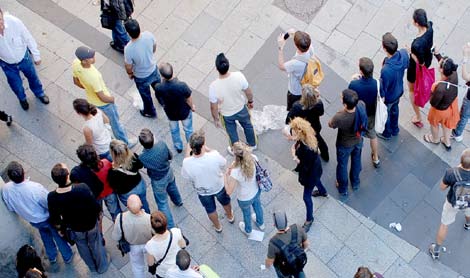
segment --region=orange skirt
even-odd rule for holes
[[[445,110],[438,110],[433,107],[430,108],[428,115],[428,120],[431,126],[437,126],[440,124],[449,129],[454,129],[460,119],[460,116],[458,106],[458,99],[456,98],[449,107]]]

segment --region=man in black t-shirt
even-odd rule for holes
[[[62,163],[58,163],[52,168],[51,173],[52,180],[58,185],[57,189],[49,193],[47,198],[51,224],[58,228],[61,234],[65,234],[76,242],[78,251],[80,256],[89,268],[91,272],[103,273],[107,271],[109,264],[101,233],[99,229],[98,222],[101,212],[101,208],[98,204],[93,194],[87,185],[83,183],[76,184],[72,184],[67,166]]]
[[[266,268],[270,268],[273,264],[279,278],[295,277],[296,278],[304,278],[306,277],[303,271],[297,274],[290,276],[286,276],[282,274],[279,268],[279,259],[281,255],[282,251],[277,247],[275,243],[276,239],[280,239],[283,243],[287,245],[291,242],[292,238],[292,231],[295,230],[297,231],[297,242],[299,246],[306,250],[310,244],[307,239],[307,235],[304,230],[304,229],[295,224],[288,226],[287,217],[285,212],[281,211],[278,211],[273,213],[274,222],[277,232],[269,241],[267,257],[265,263]]]
[[[440,189],[443,190],[449,189],[443,208],[441,219],[441,223],[436,238],[436,243],[431,244],[429,248],[429,253],[433,259],[438,259],[439,257],[442,245],[447,235],[449,225],[455,221],[456,214],[460,211],[458,208],[454,208],[455,202],[455,184],[460,180],[470,182],[470,148],[466,148],[461,155],[461,164],[457,167],[447,169],[442,181],[440,184]],[[464,211],[466,220],[464,227],[465,230],[470,231],[470,208],[466,208]]]
[[[174,147],[178,153],[181,153],[183,149],[183,143],[180,136],[179,122],[181,120],[185,134],[186,141],[189,142],[190,137],[193,132],[192,121],[192,114],[195,110],[195,107],[192,101],[191,91],[185,82],[181,82],[177,78],[173,76],[173,69],[170,63],[164,63],[158,68],[163,79],[163,82],[155,86],[155,92],[157,99],[162,100],[164,110],[169,120],[169,124]]]

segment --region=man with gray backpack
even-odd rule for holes
[[[456,167],[448,169],[440,185],[441,190],[449,189],[443,208],[441,219],[441,223],[436,238],[436,243],[432,243],[429,248],[429,253],[433,259],[438,259],[441,251],[446,249],[441,246],[447,235],[449,225],[453,223],[458,212],[463,211],[467,222],[463,225],[465,230],[470,231],[470,148],[466,148],[461,155],[461,163]]]
[[[308,247],[309,243],[304,229],[295,224],[288,226],[287,217],[285,211],[277,211],[273,213],[274,222],[277,232],[269,241],[267,257],[265,263],[266,269],[274,265],[275,270],[279,278],[305,278],[306,276],[303,269],[307,262],[307,257],[305,251]]]

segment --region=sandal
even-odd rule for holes
[[[417,122],[412,121],[412,122],[415,126],[419,128],[423,128],[424,126],[424,124],[420,121],[415,121]]]
[[[441,143],[440,142],[436,142],[432,140],[433,136],[432,138],[432,134],[425,134],[423,137],[424,141],[428,143],[437,144]]]
[[[445,146],[446,151],[451,151],[451,146],[450,144],[448,145],[445,143],[443,139],[445,138],[443,137],[440,138],[440,143]]]

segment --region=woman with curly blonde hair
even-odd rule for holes
[[[251,221],[253,220],[260,229],[264,231],[265,225],[264,226],[263,212],[260,197],[261,192],[256,181],[256,172],[255,161],[258,158],[252,154],[248,146],[240,141],[233,144],[233,151],[235,158],[235,160],[228,169],[225,175],[225,179],[226,191],[230,196],[237,186],[239,187],[237,200],[243,214],[243,221],[239,223],[239,229],[248,236],[252,233],[252,226]],[[251,214],[251,208],[252,206],[255,214]]]
[[[120,201],[127,207],[127,200],[130,195],[134,194],[138,195],[142,202],[143,208],[147,213],[150,213],[148,201],[146,199],[146,185],[139,172],[139,169],[143,168],[143,164],[139,159],[137,154],[134,153],[129,149],[127,144],[119,140],[112,140],[110,144],[110,152],[113,160],[111,168],[108,173],[108,181],[110,186],[117,195]]]
[[[298,117],[295,117],[290,123],[292,135],[295,138],[296,142],[292,147],[292,153],[293,159],[297,164],[296,170],[299,174],[299,183],[304,186],[303,199],[306,206],[306,220],[303,226],[306,232],[308,232],[314,220],[313,213],[313,204],[312,195],[328,197],[326,190],[320,180],[322,173],[322,167],[318,152],[318,144],[315,136],[315,132],[308,121]],[[316,186],[318,190],[313,194],[314,188]]]

